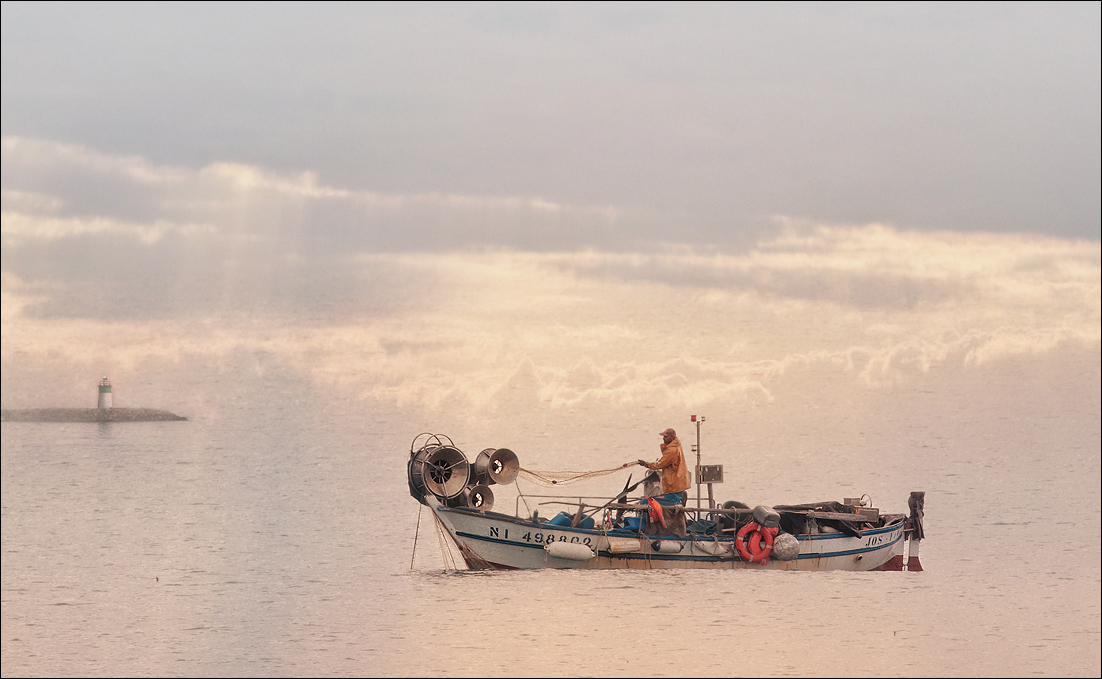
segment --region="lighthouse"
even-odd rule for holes
[[[97,404],[98,409],[109,409],[113,407],[112,399],[111,384],[107,377],[105,375],[99,383],[98,406]]]

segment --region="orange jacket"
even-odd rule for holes
[[[663,493],[671,493],[685,491],[692,487],[691,478],[684,456],[679,439],[675,437],[670,443],[661,445],[662,456],[657,462],[645,464],[648,469],[661,470]]]

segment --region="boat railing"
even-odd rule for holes
[[[650,508],[645,502],[645,496],[641,496],[633,500],[629,499],[625,502],[616,502],[621,496],[574,496],[525,494],[516,496],[514,516],[520,517],[519,503],[532,499],[540,499],[544,501],[535,503],[537,507],[556,505],[573,508],[584,514],[606,509],[629,512],[647,512]],[[682,506],[683,511],[696,513],[699,517],[702,514],[712,514],[736,517],[752,515],[753,509],[745,508],[695,507],[691,506]],[[856,515],[847,515],[851,520]]]
[[[523,500],[527,506],[527,499],[541,499],[545,501],[536,503],[536,506],[559,505],[579,508],[584,512],[586,508],[596,510],[616,500],[618,496],[586,496],[582,495],[576,496],[524,494],[517,496],[514,515],[520,517],[519,505]],[[589,501],[597,501],[591,505]]]
[[[618,502],[623,496],[610,497],[596,496],[524,495],[517,498],[515,512],[515,516],[520,517],[519,504],[523,498],[526,505],[528,499],[539,499],[544,501],[535,503],[537,507],[557,505],[574,509],[575,523],[584,515],[591,516],[603,510],[622,512],[641,513],[650,512],[650,507],[643,497]],[[804,509],[785,509],[789,512],[803,514],[810,520],[839,520],[859,524],[870,524],[874,527],[880,523],[879,511],[872,515],[861,513],[843,513]],[[698,520],[709,514],[715,521],[724,516],[729,517],[737,524],[753,515],[754,510],[749,508],[695,507],[687,505],[682,507],[683,511],[695,514]],[[733,526],[720,528],[719,533],[732,533],[736,530]]]

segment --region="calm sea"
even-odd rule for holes
[[[132,404],[173,410],[192,419],[181,423],[81,425],[6,423],[2,424],[2,664],[4,676],[238,675],[531,676],[575,675],[1094,676],[1100,675],[1099,361],[1093,353],[1073,379],[1052,380],[1044,362],[976,370],[967,377],[930,375],[923,383],[858,393],[848,402],[822,401],[814,384],[765,405],[712,406],[700,434],[704,462],[726,466],[720,498],[765,503],[820,501],[867,494],[885,511],[904,511],[910,490],[927,491],[923,573],[638,572],[470,572],[447,570],[430,517],[407,493],[405,467],[412,438],[423,431],[447,434],[472,458],[485,447],[510,447],[530,470],[594,470],[657,454],[658,430],[677,426],[687,447],[697,441],[686,410],[563,408],[484,417],[405,411],[228,366],[206,373],[164,373],[166,402]],[[575,492],[611,494],[626,482],[626,473],[600,479]],[[516,489],[497,487],[497,509],[513,510]]]

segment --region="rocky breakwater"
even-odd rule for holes
[[[44,409],[8,409],[0,410],[0,421],[9,422],[59,422],[63,423],[84,422],[139,422],[162,421],[186,421],[186,418],[167,411],[143,408],[48,408]]]

